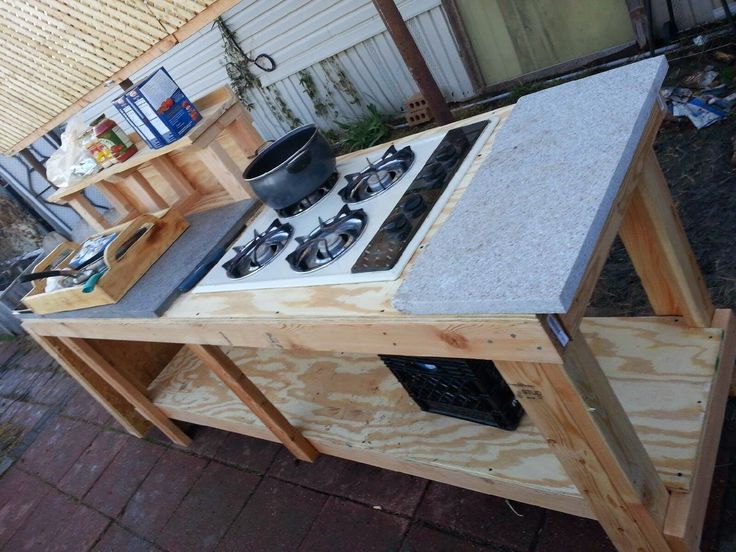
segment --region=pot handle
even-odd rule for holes
[[[298,173],[304,170],[311,162],[312,154],[311,156],[311,151],[307,149],[299,154],[287,164],[286,168],[289,173]]]

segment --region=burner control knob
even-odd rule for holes
[[[382,228],[390,235],[400,239],[411,227],[408,218],[402,212],[398,212],[387,219]]]
[[[406,213],[412,217],[415,218],[419,216],[426,211],[427,207],[425,200],[420,194],[414,193],[406,196],[401,203],[401,209]]]

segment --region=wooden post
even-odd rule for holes
[[[191,344],[187,345],[193,353],[220,378],[281,442],[288,449],[299,459],[312,462],[318,457],[319,453],[314,447],[283,415],[242,372],[236,364],[217,346]]]
[[[141,213],[129,202],[125,194],[120,191],[116,183],[102,180],[96,184],[99,189],[111,205],[117,212],[119,216],[117,223],[124,222],[131,219]]]
[[[90,343],[80,338],[60,337],[59,340],[101,377],[110,384],[110,386],[126,399],[147,419],[175,443],[182,446],[189,446],[191,439],[151,401],[140,388],[126,377],[114,366],[103,357]]]
[[[575,485],[588,501],[597,518],[614,544],[622,551],[670,551],[663,534],[663,526],[669,495],[626,414],[583,336],[578,331],[564,348],[560,347],[562,364],[552,364],[500,361],[495,364],[535,424],[544,436]]]
[[[154,212],[169,207],[167,201],[163,199],[144,176],[137,169],[122,177],[126,184],[146,212]]]
[[[681,315],[692,327],[709,327],[715,311],[708,291],[673,202],[667,183],[654,152],[649,149],[638,185],[632,196],[622,222],[619,233],[643,285],[655,313],[659,315]]]
[[[138,413],[132,404],[120,394],[102,377],[94,371],[56,337],[37,335],[31,328],[25,327],[30,336],[112,415],[115,420],[131,434],[137,437],[141,437],[151,428],[151,423]]]
[[[171,191],[173,196],[177,198],[170,206],[178,208],[183,212],[187,212],[187,207],[190,206],[200,198],[200,194],[196,191],[190,182],[172,161],[168,155],[163,155],[150,160],[151,167],[159,174],[166,185]]]
[[[79,214],[81,218],[87,222],[94,231],[100,232],[110,227],[110,225],[103,216],[86,198],[81,191],[67,198],[67,203]]]
[[[254,197],[247,189],[247,185],[243,179],[241,170],[218,142],[214,140],[205,148],[197,152],[199,157],[205,165],[214,175],[219,183],[230,195],[236,201],[238,201]]]

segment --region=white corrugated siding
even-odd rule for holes
[[[677,27],[682,30],[711,23],[715,21],[714,10],[721,12],[722,5],[720,0],[673,0],[673,9]],[[659,32],[663,25],[669,18],[665,0],[653,0],[653,10],[656,27]],[[732,10],[736,11],[736,4],[732,0],[729,2]]]
[[[274,73],[265,73],[251,64],[250,68],[260,79],[265,91],[254,91],[253,122],[264,137],[273,139],[287,131],[297,120],[303,123],[315,121],[325,128],[334,128],[336,122],[358,117],[365,112],[367,105],[374,104],[384,113],[400,112],[404,100],[418,91],[370,0],[260,0],[250,1],[244,0],[222,16],[245,52],[250,54],[269,53],[279,65]],[[470,98],[474,92],[439,0],[404,0],[398,4],[438,84],[450,101]],[[195,99],[228,82],[219,32],[209,26],[132,76],[134,82],[162,64],[188,96]],[[110,103],[121,91],[116,87],[81,112],[88,121],[103,111],[113,116],[117,113]],[[313,102],[300,83],[299,71],[306,71],[314,81],[319,98],[315,101],[329,106],[329,113],[317,116]],[[266,97],[283,99],[294,117],[284,117],[281,112],[270,108]]]

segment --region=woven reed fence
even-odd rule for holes
[[[18,151],[65,120],[104,92],[104,82],[123,79],[209,22],[234,4],[238,0],[2,0],[2,24],[0,30],[0,152],[7,153]]]

